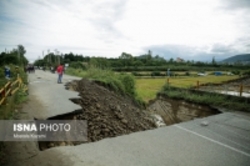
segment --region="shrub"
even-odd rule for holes
[[[125,92],[131,96],[136,96],[135,81],[134,77],[130,75],[120,75],[119,79],[121,80],[124,86],[125,90]]]
[[[100,81],[104,83],[109,86],[117,92],[118,92],[122,94],[126,94],[134,98],[136,97],[135,82],[135,80],[133,76],[132,75],[124,74],[115,74],[113,71],[109,70],[103,70],[96,68],[89,68],[86,72],[86,73],[83,77],[95,80]]]
[[[245,71],[241,74],[246,75],[250,75],[250,70],[246,71]]]
[[[137,72],[133,71],[132,74],[132,75],[137,76],[141,76],[141,74]]]
[[[241,74],[240,73],[240,71],[239,70],[235,70],[231,72],[234,74],[237,75]]]
[[[161,72],[159,71],[153,71],[151,74],[151,76],[165,76],[165,74],[161,74]]]
[[[76,62],[71,62],[70,65],[71,68],[78,69],[86,70],[86,66],[82,64],[83,63],[78,61]]]
[[[185,73],[186,76],[190,76],[190,74],[187,70]]]

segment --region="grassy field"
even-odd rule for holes
[[[197,82],[198,80],[200,84],[209,83],[222,83],[220,82],[236,79],[240,77],[236,75],[232,76],[221,76],[207,75],[209,76],[193,77],[171,77],[169,78],[169,82],[171,86],[186,88],[189,88],[193,86],[196,86]],[[156,97],[156,93],[161,90],[161,89],[167,81],[167,78],[163,78],[159,79],[160,78],[156,78],[154,79],[136,79],[136,89],[139,96],[140,97],[146,102]]]
[[[186,71],[171,71],[178,75],[186,76],[184,75],[186,75]],[[152,71],[139,71],[135,73],[151,75]],[[187,72],[191,75],[198,75],[196,74],[200,72],[195,71],[189,71]],[[215,71],[207,71],[206,74],[211,75],[213,75]],[[229,71],[220,71],[221,73],[225,74]],[[122,72],[123,73],[128,74],[132,74],[132,72]],[[159,72],[162,74],[166,74],[167,71],[164,72],[164,71]],[[115,72],[116,74],[120,74],[121,72]]]
[[[213,75],[201,76],[196,76],[197,72],[193,71],[192,70],[191,74],[195,74],[195,76],[184,76],[170,77],[169,80],[171,86],[185,88],[189,88],[195,86],[196,86],[198,80],[200,84],[209,83],[222,83],[220,82],[236,79],[240,77],[238,75],[226,76],[228,75],[218,76]],[[149,76],[148,78],[138,78],[137,76],[136,83],[136,91],[138,95],[143,101],[148,102],[148,101],[153,99],[156,97],[156,93],[160,91],[167,81],[167,77],[157,78],[153,78]],[[87,73],[86,71],[73,69],[69,68],[66,72],[68,74],[82,77],[86,77]],[[118,75],[122,73],[116,72],[114,74]],[[184,72],[180,72],[177,74],[184,74]],[[131,72],[126,72],[126,74],[131,74]],[[93,76],[95,75],[93,74],[89,74]]]

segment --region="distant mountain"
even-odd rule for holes
[[[233,63],[237,62],[250,63],[250,54],[243,54],[239,55],[236,55],[223,60],[221,62]]]

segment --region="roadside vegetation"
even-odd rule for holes
[[[24,73],[24,68],[28,63],[28,61],[24,55],[26,51],[23,45],[18,45],[17,49],[15,48],[11,51],[7,53],[3,51],[0,55],[0,90],[7,82],[11,82],[15,81],[18,77],[19,76],[22,80],[24,84],[27,84],[27,76],[25,72]],[[1,105],[0,108],[0,120],[14,119],[14,113],[16,105],[20,104],[21,103],[26,100],[26,96],[23,91],[23,89],[19,89],[13,96],[9,96],[5,105]],[[5,70],[6,66],[10,71],[10,77],[8,78],[5,77]]]
[[[216,93],[209,92],[197,91],[189,89],[179,88],[175,87],[171,87],[169,84],[165,84],[162,89],[158,94],[158,95],[162,95],[170,98],[177,99],[182,99],[186,101],[192,102],[200,104],[204,104],[219,107],[226,108],[227,110],[238,111],[250,112],[250,99],[248,98],[243,98],[235,96],[224,95]]]
[[[24,54],[26,53],[25,49],[22,45],[18,45],[17,49],[15,48],[11,51],[7,53],[3,51],[0,55],[0,89],[9,81],[15,81],[17,78],[17,76],[21,77],[23,83],[27,84],[27,76],[23,69],[28,64],[28,60],[25,58]],[[0,120],[11,120],[18,119],[18,111],[16,111],[20,109],[20,104],[26,101],[27,99],[27,94],[23,91],[25,90],[21,87],[14,95],[7,97],[6,101],[4,105],[0,105]],[[4,142],[0,142],[0,165],[4,165],[6,161],[7,157],[5,151],[5,146]],[[5,67],[8,67],[10,70],[10,78],[6,78],[5,75]]]
[[[79,69],[69,68],[66,70],[66,74],[77,76],[101,82],[103,85],[123,95],[127,95],[131,97],[139,104],[144,104],[143,100],[140,98],[139,97],[136,91],[136,82],[134,76],[122,73],[118,74],[112,71],[107,69],[105,70],[94,67],[91,67],[85,70]]]

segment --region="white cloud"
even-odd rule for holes
[[[84,55],[107,56],[118,56],[123,52],[128,52],[137,55],[141,53],[151,46],[162,46],[166,45],[171,46],[178,45],[191,49],[195,48],[195,51],[188,51],[192,56],[201,52],[211,53],[215,45],[221,45],[231,47],[238,52],[244,52],[249,51],[249,46],[247,46],[250,40],[250,24],[245,20],[249,19],[249,8],[246,8],[242,0],[242,5],[239,4],[235,10],[232,9],[232,3],[226,3],[225,0],[132,0],[113,0],[91,1],[85,0],[81,1],[65,0],[44,1],[40,0],[32,0],[28,1],[0,1],[0,52],[9,45],[23,44],[27,51],[27,57],[30,59],[36,59],[43,51],[48,49],[52,50],[57,49],[62,52],[69,52],[80,53]],[[173,48],[176,54],[180,52],[177,48]],[[227,47],[222,48],[227,49]]]
[[[171,1],[173,0],[157,0],[144,2],[146,0],[133,0],[129,2],[127,14],[125,18],[118,23],[117,27],[122,30],[122,32],[131,38],[131,40],[148,45],[153,44],[178,44],[200,46],[217,42],[232,42],[237,36],[237,26],[232,24],[235,16],[226,15],[219,11],[216,12],[217,0],[191,0],[187,1],[179,0]]]

